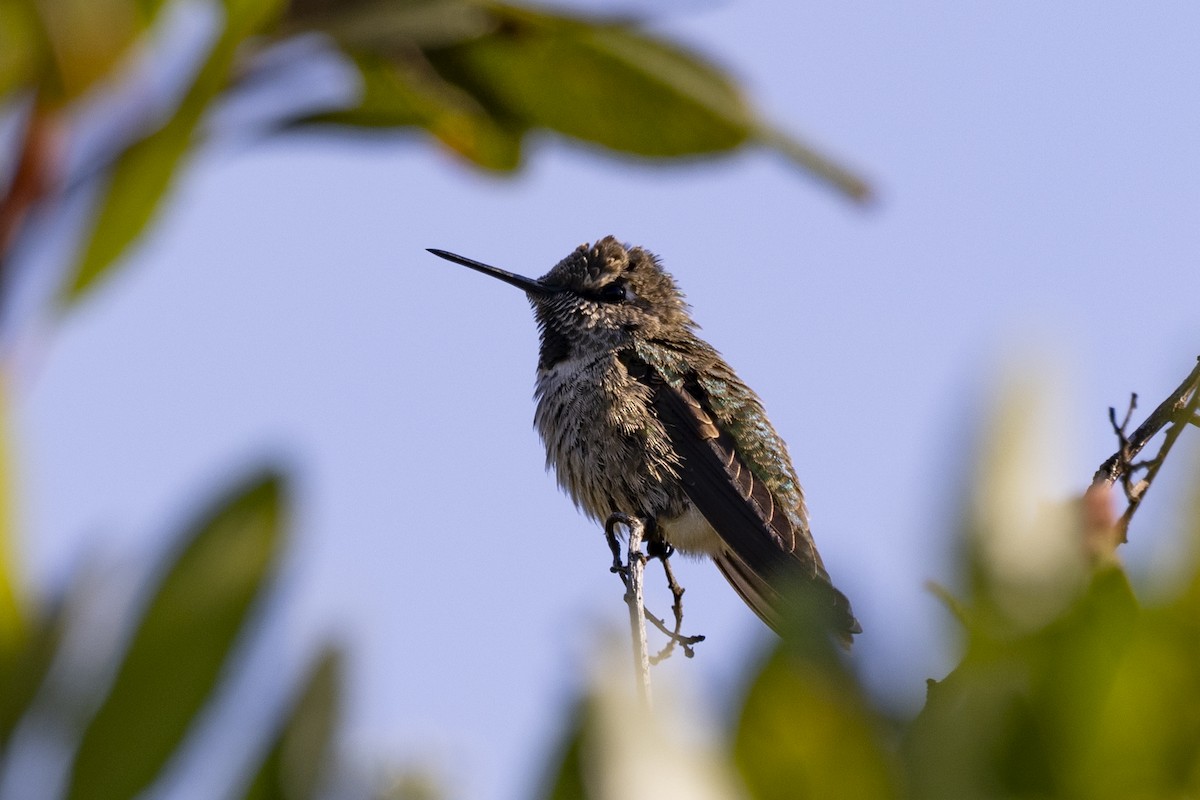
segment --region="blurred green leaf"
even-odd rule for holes
[[[787,640],[779,645],[753,681],[741,711],[733,747],[735,760],[752,795],[760,800],[793,800],[797,798],[893,798],[899,795],[893,758],[883,744],[881,720],[871,709],[855,679],[833,658],[821,654],[810,639],[802,648]]]
[[[1087,741],[1073,764],[1073,788],[1089,798],[1168,797],[1196,796],[1200,785],[1200,648],[1183,638],[1178,621],[1165,614],[1150,613],[1123,651],[1123,657],[1113,679],[1094,698],[1095,710],[1090,728],[1076,730]],[[1088,665],[1078,664],[1079,669],[1086,672]]]
[[[1127,646],[1139,627],[1141,612],[1124,572],[1116,564],[1107,564],[1097,571],[1085,592],[1065,614],[1032,640],[1035,672],[1032,688],[1032,701],[1040,716],[1050,762],[1054,765],[1057,784],[1069,789],[1071,782],[1070,772],[1090,745],[1091,732],[1095,730],[1100,707],[1110,688]]]
[[[19,569],[16,558],[12,511],[11,487],[13,478],[10,453],[8,391],[6,382],[0,382],[0,671],[4,664],[12,661],[25,644],[29,626],[27,614],[22,602],[22,588],[17,577]]]
[[[1015,653],[985,661],[964,662],[942,681],[929,681],[926,705],[908,730],[904,751],[910,796],[932,800],[998,797],[1021,794],[1013,787],[1005,787],[1005,774],[1016,769],[1026,791],[1038,786],[1044,792],[1048,767],[1041,758],[1041,745],[1028,708],[1029,674],[1026,662]]]
[[[144,24],[149,24],[153,22],[162,8],[165,4],[167,0],[136,0],[136,6],[140,14]]]
[[[72,771],[68,795],[73,800],[115,800],[134,797],[154,780],[183,738],[213,690],[254,600],[261,594],[284,535],[284,497],[280,477],[271,475],[261,478],[199,523],[186,540],[187,544],[162,581],[137,628],[107,697],[85,730]]]
[[[926,704],[908,732],[905,748],[911,794],[923,798],[1071,796],[1079,783],[1078,765],[1091,746],[1099,714],[1126,645],[1136,628],[1140,612],[1123,572],[1112,564],[1098,570],[1087,589],[1068,610],[1040,630],[1023,635],[990,636],[991,628],[974,629],[962,662],[944,681],[930,682]]]
[[[36,18],[28,3],[17,0],[0,0],[0,99],[18,87],[31,84],[38,67],[40,44],[37,34]]]
[[[327,778],[332,755],[331,744],[339,712],[342,677],[341,654],[336,648],[327,647],[320,655],[246,794],[244,800],[310,800],[318,795],[322,780]]]
[[[753,124],[748,108],[730,81],[695,56],[623,26],[591,24],[572,18],[489,4],[498,21],[496,29],[487,35],[428,53],[431,61],[444,74],[476,96],[499,117],[511,117],[527,125],[544,127],[621,152],[656,157],[709,154],[735,147],[749,139]]]
[[[287,4],[287,0],[219,0],[226,14],[226,25],[220,40],[222,44],[234,48],[248,37],[271,27],[282,14]]]
[[[107,189],[92,223],[92,230],[78,261],[69,291],[69,299],[76,300],[113,266],[128,247],[139,237],[155,214],[170,185],[180,161],[190,146],[196,117],[181,110],[166,126],[131,146],[122,154],[112,171]]]
[[[1140,615],[1137,625],[1122,635],[1121,647],[1111,647],[1102,665],[1110,678],[1095,695],[1093,712],[1082,731],[1086,738],[1072,776],[1078,796],[1117,800],[1128,797],[1188,797],[1200,795],[1200,484],[1196,485],[1183,519],[1192,550],[1191,575],[1187,581],[1159,606],[1148,608]],[[1082,658],[1076,668],[1086,676],[1096,668]]]
[[[134,0],[31,0],[37,14],[38,33],[47,47],[49,55],[41,86],[45,99],[65,102],[76,98],[108,75],[144,30],[146,20]]]
[[[557,751],[550,761],[550,772],[537,795],[545,800],[584,800],[588,795],[586,788],[582,758],[583,733],[587,724],[587,704],[581,701],[576,703],[569,714],[563,733],[557,745]]]
[[[314,28],[332,37],[364,73],[366,96],[358,108],[316,119],[354,125],[421,126],[476,164],[493,169],[514,169],[521,135],[529,129],[545,128],[619,152],[654,158],[701,156],[724,152],[752,141],[771,147],[856,200],[867,199],[870,189],[859,177],[799,141],[763,123],[749,108],[732,80],[698,56],[624,24],[539,11],[480,0],[413,0],[409,2],[303,0],[290,7],[283,30],[289,34]],[[393,73],[381,82],[382,62],[390,63]],[[432,69],[456,85],[452,90]]]
[[[133,242],[137,240],[154,216],[192,142],[199,123],[208,106],[227,84],[237,49],[244,39],[270,23],[279,12],[283,0],[224,0],[226,17],[224,29],[173,117],[161,128],[128,148],[117,161],[73,273],[67,292],[68,299],[76,300],[112,267]]]
[[[1185,588],[1179,595],[1177,603],[1177,612],[1181,617],[1190,621],[1191,625],[1200,628],[1200,480],[1195,480],[1191,494],[1187,500],[1182,519],[1184,540],[1190,552],[1191,563],[1191,574]],[[1192,475],[1200,475],[1200,458],[1190,466]]]
[[[286,34],[316,29],[331,37],[348,53],[398,54],[408,50],[448,44],[486,33],[493,25],[492,15],[476,0],[407,0],[403,2],[388,0],[294,0],[287,9],[281,31]]]
[[[66,602],[57,604],[39,620],[31,634],[24,638],[22,647],[17,651],[8,653],[0,661],[0,728],[0,753],[4,750],[15,728],[37,694],[56,655],[66,629]]]
[[[332,124],[371,127],[418,126],[426,129],[452,150],[478,165],[493,170],[512,170],[518,166],[520,151],[520,132],[510,126],[501,125],[465,91],[445,81],[430,69],[401,63],[390,63],[376,57],[362,57],[356,62],[362,81],[362,94],[355,108],[316,115],[295,124]]]
[[[9,413],[7,381],[0,381],[0,753],[4,747],[41,683],[62,634],[60,615],[56,612],[40,620],[31,619],[18,575],[20,571],[16,556],[12,504],[13,468],[9,432]]]
[[[960,663],[943,682],[930,682],[926,705],[907,731],[903,750],[911,795],[936,800],[966,797],[1104,798],[1189,796],[1200,784],[1200,611],[1179,598],[1160,608],[1142,610],[1110,547],[1095,543],[1113,535],[1115,520],[1107,495],[1089,494],[1077,503],[1048,502],[1037,495],[1047,461],[1045,449],[1061,426],[1055,423],[1036,430],[1038,390],[1027,383],[1021,392],[1009,391],[993,421],[964,524],[964,537],[970,544],[961,553],[970,594],[960,613],[967,628],[967,649]]]

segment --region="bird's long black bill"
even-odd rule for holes
[[[558,289],[548,287],[536,280],[529,278],[452,253],[440,249],[428,248],[428,252],[446,260],[465,266],[500,280],[521,289],[529,294],[538,295],[547,295],[557,293]]]

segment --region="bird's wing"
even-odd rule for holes
[[[687,495],[727,546],[727,551],[715,557],[716,565],[743,599],[767,624],[778,631],[785,603],[799,591],[816,591],[819,600],[831,606],[834,625],[842,635],[861,632],[847,599],[831,583],[809,533],[740,457],[733,434],[723,428],[707,403],[705,392],[693,378],[674,386],[636,356],[622,358],[631,374],[651,388],[653,406],[680,460],[678,471]]]

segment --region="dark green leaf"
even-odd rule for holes
[[[448,83],[427,67],[423,69],[401,63],[389,63],[377,58],[363,57],[356,62],[362,79],[362,94],[355,108],[321,114],[301,121],[296,124],[331,124],[372,127],[418,126],[426,129],[451,149],[476,164],[493,170],[513,170],[518,164],[520,153],[520,133],[500,124],[463,90]]]
[[[565,17],[493,5],[500,24],[488,35],[430,53],[430,58],[440,71],[467,89],[500,117],[509,116],[530,126],[541,126],[618,151],[647,156],[664,157],[714,153],[738,146],[748,139],[754,127],[750,113],[733,85],[722,74],[691,54],[639,33],[626,26],[589,24]]]
[[[186,539],[187,544],[162,581],[133,636],[109,694],[84,732],[71,776],[68,797],[72,800],[115,800],[134,797],[151,783],[176,749],[214,689],[253,602],[261,594],[280,547],[285,527],[283,489],[279,477],[271,476],[260,479],[201,522]]]
[[[326,648],[317,661],[290,713],[284,722],[245,796],[245,800],[310,800],[317,795],[322,779],[326,778],[332,754],[330,745],[338,718],[340,702],[339,693],[342,679],[341,653],[333,648]]]
[[[191,143],[195,120],[190,116],[178,115],[163,128],[129,147],[118,160],[109,177],[109,184],[93,221],[90,235],[78,261],[69,291],[70,299],[77,299],[112,267],[129,246],[137,240],[155,214],[174,177],[175,171]]]
[[[509,139],[529,128],[546,128],[617,151],[655,158],[674,158],[722,153],[751,141],[771,147],[855,199],[868,199],[869,188],[861,178],[805,144],[765,124],[752,113],[731,79],[698,56],[623,24],[542,12],[478,0],[411,0],[402,4],[380,0],[297,0],[289,9],[283,29],[287,34],[316,29],[330,36],[361,67],[368,56],[391,62],[405,87],[399,98],[371,94],[371,75],[365,76],[369,94],[361,109],[336,116],[336,121],[354,125],[423,126],[474,162],[489,168],[511,169],[516,163],[516,142],[494,141],[492,128],[499,126]],[[465,91],[452,95],[429,74],[430,63]],[[504,159],[478,155],[475,143],[482,136],[486,144],[503,146]],[[412,92],[440,109],[436,116],[410,108]],[[433,121],[452,122],[449,135]],[[462,143],[464,126],[469,129],[465,148]]]
[[[66,626],[64,610],[68,604],[59,602],[39,621],[33,632],[22,637],[20,648],[3,653],[0,657],[0,713],[0,753],[4,750],[14,729],[34,698],[48,671],[61,643]]]
[[[248,37],[271,26],[281,14],[288,0],[220,0],[227,16],[225,29],[222,35],[222,42],[235,47]]]
[[[1088,729],[1080,729],[1081,747],[1072,777],[1081,797],[1118,799],[1130,797],[1193,797],[1200,791],[1200,640],[1196,635],[1196,621],[1179,619],[1174,609],[1148,611],[1124,648],[1118,668],[1102,694],[1095,696],[1096,709]]]
[[[225,0],[225,28],[174,116],[161,128],[128,148],[117,161],[67,290],[68,299],[76,300],[113,266],[130,245],[138,239],[154,216],[194,138],[199,122],[210,104],[227,83],[237,47],[245,38],[270,22],[278,12],[282,0]]]
[[[1087,723],[1071,777],[1079,795],[1096,798],[1155,797],[1187,797],[1200,795],[1200,560],[1200,489],[1196,490],[1182,515],[1192,550],[1191,577],[1162,606],[1146,609],[1131,630],[1122,631],[1119,646],[1111,645],[1100,662],[1108,679],[1094,695],[1092,715],[1079,723]],[[1076,667],[1089,680],[1096,666],[1082,659]]]
[[[1124,572],[1113,563],[1099,569],[1085,592],[1067,613],[1032,640],[1033,675],[1032,702],[1039,714],[1051,761],[1056,766],[1075,764],[1095,727],[1102,699],[1110,690],[1115,672],[1123,658],[1127,644],[1136,633],[1140,611]]]
[[[25,86],[33,82],[41,44],[36,35],[36,24],[27,3],[0,0],[0,100],[20,86]]]
[[[1028,709],[1029,679],[1027,664],[1015,652],[981,662],[969,658],[942,681],[929,681],[926,705],[908,730],[904,751],[910,796],[931,800],[954,800],[965,797],[996,797],[1004,795],[1003,776],[1013,765],[1020,767],[1025,789],[1045,784],[1047,768],[1040,756],[1040,743]]]
[[[1078,787],[1081,762],[1094,743],[1094,733],[1129,640],[1136,635],[1139,611],[1125,576],[1114,564],[1100,567],[1084,593],[1056,619],[1042,629],[1026,635],[1002,635],[990,639],[986,628],[975,627],[964,661],[943,681],[930,684],[926,706],[910,729],[905,749],[913,795],[924,798],[955,798],[973,796],[1070,796]]]
[[[734,758],[752,795],[760,800],[794,800],[798,798],[890,798],[898,796],[894,766],[882,742],[881,720],[874,715],[853,678],[834,660],[813,651],[811,641],[799,649],[791,642],[782,642],[753,681],[741,712],[734,744]]]
[[[401,53],[415,49],[448,44],[483,34],[493,27],[492,15],[475,0],[409,0],[402,2],[383,0],[298,0],[291,3],[284,18],[283,30],[286,34],[314,29],[330,36],[348,53]]]

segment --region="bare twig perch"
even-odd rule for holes
[[[1128,506],[1116,524],[1120,542],[1125,542],[1130,521],[1174,444],[1186,426],[1190,424],[1199,424],[1197,415],[1200,404],[1200,360],[1184,380],[1149,416],[1130,436],[1125,432],[1138,399],[1134,394],[1122,423],[1117,424],[1115,408],[1109,410],[1110,421],[1119,440],[1119,449],[1099,467],[1093,478],[1092,489],[1110,487],[1119,480],[1122,484],[1128,500]],[[1167,428],[1164,440],[1157,453],[1152,459],[1135,464],[1134,460],[1154,436]],[[1145,475],[1135,482],[1136,472],[1145,469]]]
[[[689,659],[695,656],[694,646],[706,639],[704,635],[685,635],[681,633],[683,617],[682,597],[685,590],[676,580],[669,559],[673,551],[663,543],[650,539],[647,548],[649,558],[657,558],[661,561],[668,586],[673,598],[672,610],[674,618],[674,627],[669,629],[664,620],[647,609],[643,609],[645,618],[669,640],[662,650],[649,660],[655,665],[668,657],[678,645]],[[630,588],[628,567],[622,557],[615,530],[618,525],[627,525],[628,515],[616,513],[606,521],[605,530],[608,543],[613,556],[612,572],[619,575],[628,592]]]
[[[626,587],[625,600],[629,610],[635,670],[638,680],[639,693],[644,703],[650,705],[651,691],[649,672],[650,667],[645,620],[643,581],[646,558],[641,549],[646,523],[640,518],[617,512],[611,515],[605,523],[605,532],[614,557],[612,570],[622,577]],[[619,545],[615,531],[616,525],[624,525],[629,531],[626,563],[622,565]]]
[[[672,610],[674,618],[674,628],[668,635],[668,640],[660,652],[651,658],[651,664],[657,664],[669,657],[677,644],[682,645],[684,653],[690,659],[694,654],[693,645],[705,639],[704,635],[687,637],[681,634],[683,618],[682,596],[685,590],[677,581],[670,563],[670,549],[656,554],[662,565],[667,582],[673,598]]]
[[[645,520],[618,512],[606,519],[605,533],[613,558],[611,571],[620,577],[625,588],[625,600],[629,608],[634,648],[635,664],[644,697],[649,701],[649,666],[660,662],[670,656],[676,646],[680,647],[688,658],[694,657],[694,646],[705,639],[704,635],[686,636],[681,633],[683,618],[682,596],[685,590],[676,580],[669,561],[672,549],[664,543],[654,538],[651,530],[647,549],[651,556],[661,561],[673,601],[674,627],[670,629],[663,620],[645,608],[643,587],[644,567],[648,556],[640,550],[642,542],[647,540],[647,524]],[[669,640],[655,656],[648,656],[645,623],[647,619]],[[616,528],[623,525],[631,532],[626,555],[623,559]]]

